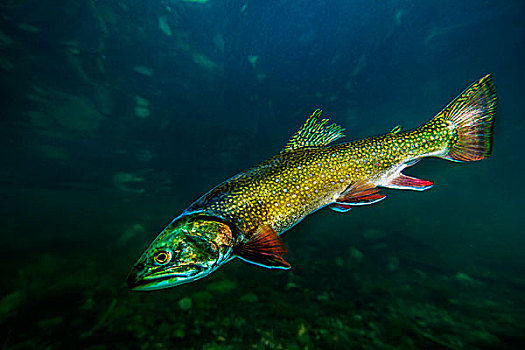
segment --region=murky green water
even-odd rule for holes
[[[522,323],[525,263],[523,225],[522,151],[525,69],[524,7],[521,1],[431,1],[423,3],[404,1],[188,1],[23,1],[4,1],[0,6],[0,139],[1,253],[0,314],[0,345],[5,349],[522,349],[525,341]],[[204,279],[188,285],[155,292],[130,292],[124,282],[130,267],[158,232],[194,200],[228,177],[277,153],[315,107],[321,107],[334,121],[346,127],[349,140],[388,132],[399,123],[410,129],[428,120],[469,84],[489,72],[494,73],[500,104],[495,131],[493,158],[467,165],[427,158],[406,173],[434,181],[435,187],[425,193],[385,190],[388,200],[343,214],[321,209],[284,235],[291,271],[269,270],[235,260]]]

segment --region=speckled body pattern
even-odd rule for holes
[[[394,174],[402,169],[407,162],[429,155],[443,154],[453,133],[447,126],[446,119],[438,117],[419,128],[402,134],[391,133],[376,137],[326,147],[304,148],[291,151],[284,151],[259,165],[224,182],[210,191],[188,208],[186,212],[203,211],[209,214],[222,217],[234,223],[248,239],[260,226],[269,225],[279,234],[284,232],[310,213],[335,201],[350,184],[359,180],[366,180],[379,186],[386,182]]]
[[[496,91],[490,75],[486,75],[468,88],[431,120],[417,129],[402,133],[400,125],[388,134],[342,144],[326,146],[332,141],[342,137],[342,128],[334,124],[326,127],[327,120],[316,122],[313,117],[320,117],[320,111],[316,111],[292,138],[283,151],[263,163],[220,184],[191,205],[185,212],[203,212],[222,217],[234,223],[247,240],[262,226],[268,225],[280,234],[314,211],[334,202],[351,184],[362,181],[378,187],[384,187],[423,190],[429,187],[419,188],[408,186],[398,186],[393,183],[405,167],[415,164],[420,158],[432,156],[457,161],[475,161],[488,157],[491,152],[492,130],[496,106]]]

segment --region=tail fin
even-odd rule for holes
[[[445,119],[453,130],[453,134],[448,146],[448,152],[442,157],[454,161],[476,161],[489,157],[492,150],[492,142],[493,128],[497,103],[497,97],[495,87],[490,74],[489,74],[474,83],[455,99],[440,113],[435,117]]]

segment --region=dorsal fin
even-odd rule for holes
[[[316,109],[310,117],[306,121],[302,127],[293,135],[284,148],[283,151],[290,151],[305,147],[320,147],[325,146],[338,139],[344,137],[344,128],[334,123],[330,125],[327,125],[329,119],[319,119],[322,112],[320,109]]]

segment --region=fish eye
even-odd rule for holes
[[[170,262],[172,256],[171,252],[166,250],[162,250],[155,253],[153,259],[156,265],[164,265]]]

